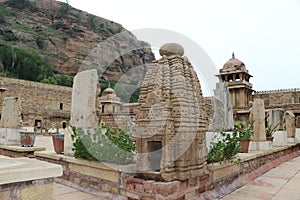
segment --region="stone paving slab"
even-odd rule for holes
[[[256,200],[254,199],[261,200],[281,200],[285,199],[294,200],[300,200],[300,156],[293,159],[284,163],[260,176],[246,185],[240,188],[226,196],[220,199],[225,200]]]

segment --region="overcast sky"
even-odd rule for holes
[[[70,0],[69,2],[72,6],[96,15],[116,22],[122,24],[125,29],[132,30],[146,28],[162,28],[178,32],[193,40],[205,50],[219,70],[230,57],[233,51],[236,57],[244,62],[251,75],[255,76],[251,80],[254,90],[262,90],[292,88],[300,88],[300,1],[296,0],[184,0],[153,0],[149,1],[127,0],[111,0],[107,1],[91,0]]]

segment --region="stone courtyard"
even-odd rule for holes
[[[24,108],[29,105],[36,107],[23,94],[19,97],[10,96],[16,84],[27,84],[22,81],[15,83],[13,87],[8,88],[10,79],[2,79],[2,107],[0,127],[0,199],[6,200],[15,199],[27,200],[32,199],[137,199],[145,200],[164,199],[188,199],[297,199],[300,195],[296,188],[299,183],[300,157],[299,145],[300,137],[300,90],[280,91],[294,94],[291,101],[272,103],[273,98],[264,94],[254,93],[250,81],[251,76],[244,63],[232,56],[219,72],[218,76],[220,81],[216,86],[215,95],[210,105],[202,93],[201,86],[193,66],[188,58],[184,56],[184,47],[175,43],[167,43],[160,48],[161,57],[150,65],[142,84],[138,103],[130,104],[123,104],[114,89],[109,86],[99,98],[100,91],[97,70],[93,69],[80,72],[74,78],[73,88],[61,88],[49,87],[43,92],[42,99],[47,98],[48,91],[55,90],[55,96],[48,103],[52,111],[43,116],[43,112],[31,113]],[[231,158],[209,163],[207,154],[212,151],[215,140],[212,135],[218,135],[217,143],[224,139],[219,130],[226,131],[226,138],[233,137],[237,127],[234,121],[243,121],[246,125],[240,133],[247,130],[251,131],[250,141],[249,152],[238,153]],[[110,148],[116,147],[119,143],[111,143],[125,134],[136,147],[129,163],[112,163],[101,161],[96,156],[108,147],[100,139],[127,125],[130,130],[116,133],[116,137],[109,144]],[[121,161],[121,153],[120,148],[107,158],[116,157]],[[266,132],[273,127],[272,134],[274,141],[267,140]],[[86,155],[81,155],[77,145],[83,143]],[[71,94],[65,99],[60,101],[59,88],[66,95]],[[56,136],[60,142],[61,151],[56,150]],[[100,150],[95,147],[98,141],[103,143],[97,147],[106,147]],[[84,143],[84,138],[91,139],[93,143]],[[34,143],[21,144],[27,140]],[[89,159],[83,159],[90,154]],[[39,83],[38,87],[45,87]],[[53,133],[49,130],[54,129]]]

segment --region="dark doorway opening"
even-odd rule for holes
[[[162,142],[160,141],[153,141],[148,143],[150,143],[151,154],[150,155],[150,163],[151,169],[154,171],[158,171],[159,173],[160,169],[161,162],[162,156]]]

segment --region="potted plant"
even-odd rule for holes
[[[234,133],[237,133],[239,136],[240,145],[241,153],[248,153],[249,146],[251,137],[253,133],[252,129],[253,123],[253,121],[248,129],[244,123],[240,121],[236,121],[234,124]]]
[[[52,135],[52,139],[54,147],[54,151],[58,154],[62,154],[64,151],[64,135],[62,134],[54,134],[56,135]]]
[[[34,132],[20,132],[20,136],[21,146],[24,147],[33,147],[35,142],[35,138],[36,136]]]
[[[276,127],[277,128],[279,124],[279,122],[273,127],[272,128],[272,124],[268,125],[266,129],[266,140],[269,141],[273,142],[273,137],[274,139],[273,135],[275,131]]]

